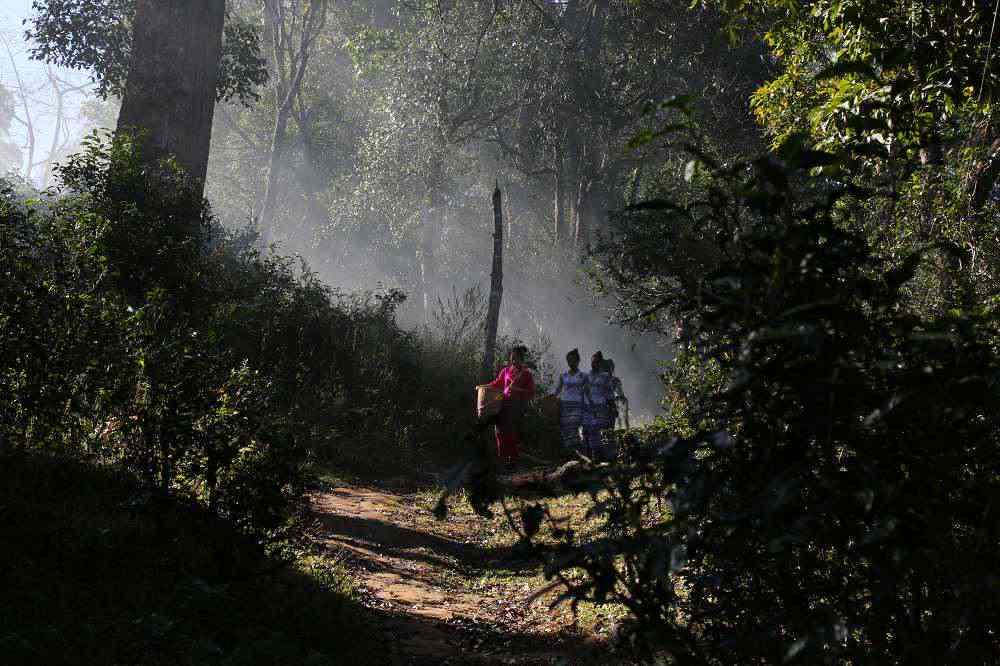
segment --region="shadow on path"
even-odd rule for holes
[[[433,522],[417,504],[417,498],[377,488],[341,487],[313,496],[314,513],[318,521],[318,542],[344,555],[360,581],[366,606],[375,611],[394,656],[391,664],[625,664],[609,653],[605,647],[574,632],[570,627],[556,626],[545,614],[530,611],[529,592],[477,584],[496,570],[532,575],[538,564],[520,556],[517,547],[487,548],[474,542],[482,523],[474,519]]]

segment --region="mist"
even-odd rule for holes
[[[658,414],[663,388],[660,378],[660,365],[673,357],[672,342],[654,334],[631,330],[612,320],[612,303],[589,290],[579,259],[573,256],[560,256],[549,279],[538,279],[536,267],[527,266],[519,243],[527,240],[533,220],[515,206],[512,216],[510,196],[501,185],[507,214],[504,274],[499,339],[519,339],[540,357],[536,361],[542,383],[552,387],[559,372],[566,370],[565,355],[570,349],[580,349],[584,369],[589,369],[591,355],[598,351],[615,362],[615,374],[621,379],[629,401],[631,424],[638,425]],[[440,334],[433,315],[440,301],[446,305],[453,295],[475,288],[484,302],[489,289],[492,242],[492,211],[484,194],[481,202],[469,202],[459,215],[452,215],[442,229],[439,253],[448,259],[434,284],[423,292],[419,282],[419,263],[406,254],[381,252],[376,244],[362,244],[349,236],[320,244],[314,229],[302,228],[295,219],[283,220],[286,231],[271,235],[271,253],[300,256],[330,286],[343,293],[401,289],[408,297],[396,313],[400,326],[415,332]],[[239,229],[240,211],[216,209],[214,213]],[[294,188],[285,186],[279,196],[283,199],[296,196]],[[446,195],[453,201],[465,194],[456,192]]]
[[[907,663],[997,664],[1000,631],[996,570],[1000,403],[1000,164],[998,2],[693,2],[626,0],[0,0],[0,506],[4,554],[3,653],[8,663],[195,663],[384,664]],[[571,349],[586,372],[596,351],[614,362],[628,408],[612,376],[561,376]]]
[[[673,357],[670,339],[632,331],[611,320],[613,298],[600,299],[587,288],[588,253],[608,227],[610,215],[644,193],[659,176],[645,165],[662,164],[662,155],[629,147],[636,134],[660,120],[644,113],[643,103],[702,84],[711,76],[702,71],[672,86],[650,76],[651,62],[580,71],[571,68],[544,45],[562,32],[581,35],[575,59],[611,56],[645,20],[667,25],[679,20],[673,15],[619,7],[596,23],[574,15],[574,3],[552,4],[549,20],[517,2],[499,9],[477,3],[450,5],[432,13],[390,2],[352,2],[328,6],[317,25],[291,24],[279,43],[265,38],[276,32],[265,14],[262,52],[271,76],[256,105],[227,104],[217,109],[206,192],[217,216],[229,226],[254,228],[263,247],[301,256],[332,287],[346,292],[395,288],[408,294],[398,314],[400,324],[413,331],[433,329],[431,314],[438,300],[476,286],[488,289],[492,246],[491,191],[497,185],[504,196],[504,289],[499,332],[502,340],[517,338],[542,355],[542,373],[546,382],[565,367],[565,352],[578,347],[585,369],[596,350],[613,359],[630,401],[633,423],[650,419],[659,412],[661,363]],[[607,94],[626,83],[638,93],[639,104],[608,104]],[[679,48],[652,40],[642,46],[651,54]],[[304,67],[293,57],[305,39],[311,52]]]
[[[216,218],[232,231],[250,230],[267,251],[300,256],[333,289],[347,293],[397,289],[408,295],[397,314],[401,327],[435,335],[432,313],[439,300],[475,287],[488,289],[492,244],[491,188],[502,191],[505,220],[504,292],[500,316],[500,340],[522,340],[538,355],[540,378],[551,385],[569,349],[580,349],[585,370],[596,350],[611,359],[629,397],[633,424],[650,420],[659,410],[661,365],[673,357],[672,341],[661,335],[631,330],[612,320],[614,299],[593,294],[586,278],[587,255],[613,213],[642,195],[660,177],[645,166],[663,163],[662,154],[634,150],[628,142],[652,122],[638,103],[623,107],[605,101],[609,91],[627,81],[647,102],[704,82],[704,72],[668,87],[645,71],[648,63],[616,70],[576,72],[546,50],[545,42],[562,31],[581,35],[577,59],[603,52],[608,58],[649,15],[625,7],[616,19],[579,23],[569,2],[551,6],[558,30],[516,3],[506,9],[506,24],[480,4],[457,5],[436,16],[389,2],[372,0],[325,6],[322,21],[286,24],[280,40],[271,39],[280,21],[250,2],[231,3],[233,15],[260,35],[259,56],[270,78],[251,99],[220,102],[215,113],[206,192]],[[25,88],[23,96],[36,116],[55,128],[38,136],[59,149],[19,169],[38,187],[50,185],[51,165],[76,149],[87,131],[113,128],[119,103],[113,95],[103,100],[86,81],[94,73],[47,67],[59,80],[73,83],[72,100],[58,117],[52,117],[54,83],[45,99]],[[642,47],[651,53],[677,48],[654,42]],[[665,13],[655,19],[666,26],[677,18]],[[16,135],[20,154],[26,151],[26,136]],[[21,59],[29,44],[17,43],[13,48]],[[304,64],[292,57],[301,50],[310,56]],[[291,0],[288,11],[309,3]]]

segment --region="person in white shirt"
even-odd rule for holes
[[[584,417],[585,408],[584,404],[588,379],[588,374],[579,370],[580,356],[578,349],[573,349],[567,354],[566,358],[569,370],[561,374],[554,392],[560,402],[560,439],[563,447],[570,453],[577,451],[583,443],[580,432]]]

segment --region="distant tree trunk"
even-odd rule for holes
[[[309,217],[307,228],[314,228],[318,226],[325,226],[329,219],[329,213],[320,205],[319,196],[324,189],[323,177],[318,171],[316,166],[318,162],[314,140],[314,131],[311,111],[307,109],[304,102],[300,97],[296,117],[302,143],[304,163],[297,173],[299,183],[303,190]]]
[[[500,309],[503,290],[502,282],[503,228],[503,218],[501,204],[501,193],[497,184],[492,199],[494,215],[494,240],[490,295],[487,315],[484,357],[482,371],[482,376],[487,379],[492,378],[495,362],[495,352]]]
[[[568,204],[567,227],[567,242],[576,244],[579,236],[581,205],[582,180],[584,173],[583,164],[584,152],[577,119],[567,119],[570,124],[566,134],[565,149],[563,156],[563,185],[565,197]]]
[[[284,0],[264,0],[265,33],[270,39],[269,47],[271,52],[272,80],[274,85],[275,117],[268,160],[268,170],[258,223],[261,230],[261,240],[265,244],[271,235],[277,202],[278,178],[287,142],[287,127],[307,69],[312,47],[325,25],[327,6],[325,0],[310,0],[301,22],[297,47],[294,43],[295,36],[286,24],[286,11]],[[297,0],[303,7],[296,7],[297,11],[304,8],[307,0]],[[294,19],[292,23],[298,25]]]
[[[557,246],[561,243],[566,233],[565,188],[565,181],[564,162],[562,146],[560,144],[555,151],[555,177],[554,200],[554,238]]]
[[[32,112],[32,105],[28,97],[28,93],[8,41],[4,38],[0,37],[6,49],[10,64],[17,83],[16,91],[20,100],[24,118],[18,117],[16,113],[12,113],[11,118],[24,126],[27,134],[27,157],[23,173],[25,181],[31,182],[34,163],[34,156],[36,148],[36,135],[34,118]]]
[[[575,208],[575,246],[578,252],[585,253],[589,245],[593,214],[593,183],[587,180],[581,179],[578,184]]]
[[[258,222],[265,242],[271,238],[277,200],[277,183],[281,161],[285,148],[288,118],[288,111],[280,105],[275,114],[275,121],[270,146],[264,195]]]
[[[593,180],[589,189],[589,218],[587,246],[595,247],[607,234],[610,220],[608,212],[613,206],[619,206],[622,201],[613,202],[614,194],[617,190],[620,174],[617,169],[602,166],[600,174]]]
[[[51,67],[47,66],[46,71],[50,85],[56,98],[56,102],[54,130],[48,156],[43,174],[42,183],[43,189],[48,187],[48,182],[52,172],[52,165],[57,158],[57,153],[59,150],[59,142],[65,126],[64,107],[64,93]]]
[[[225,0],[136,0],[131,63],[118,120],[118,131],[139,130],[143,163],[152,165],[171,154],[194,181],[205,185],[225,17]]]
[[[429,323],[434,289],[437,281],[436,248],[440,235],[440,230],[443,213],[441,197],[438,189],[434,187],[429,194],[429,201],[422,214],[421,229],[420,260],[420,274],[423,303],[423,312],[425,324]]]

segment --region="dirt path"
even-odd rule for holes
[[[518,547],[490,547],[483,521],[469,512],[453,511],[446,521],[434,521],[430,513],[433,498],[427,494],[362,487],[344,486],[313,496],[313,506],[321,525],[318,537],[331,551],[345,557],[363,587],[366,602],[385,618],[386,643],[392,654],[386,663],[407,664],[564,664],[615,663],[609,655],[574,629],[571,616],[551,611],[545,600],[528,601],[538,585],[537,565],[521,555]]]

